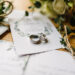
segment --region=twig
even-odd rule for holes
[[[72,54],[72,56],[74,56],[74,52],[72,48],[68,38],[67,29],[66,25],[64,25],[64,29],[65,33],[64,40],[66,43],[68,49]]]

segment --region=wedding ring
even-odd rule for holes
[[[48,41],[45,34],[41,33],[40,36],[40,40],[44,43],[48,43]]]
[[[30,35],[31,42],[35,44],[40,44],[41,42],[40,37],[37,35]]]
[[[41,35],[30,35],[31,42],[34,44],[39,44],[44,43],[48,43],[48,41],[45,34],[41,33],[39,34]]]

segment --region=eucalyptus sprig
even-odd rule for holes
[[[4,17],[8,15],[12,12],[13,8],[13,6],[11,2],[7,1],[2,1],[4,2],[0,2],[0,17]]]
[[[4,22],[5,17],[11,13],[13,9],[13,7],[12,3],[8,1],[0,0],[0,24],[4,25],[8,25]]]

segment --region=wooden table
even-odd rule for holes
[[[31,4],[29,0],[10,0],[8,1],[12,1],[14,6],[14,9],[22,10],[26,10],[30,11],[32,10],[28,10],[28,8]],[[2,39],[2,40],[13,41],[12,37],[11,32],[8,32]],[[74,48],[75,46],[75,38],[73,38],[72,40],[71,38],[71,43],[73,46]]]

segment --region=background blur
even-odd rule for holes
[[[32,5],[31,4],[29,0],[5,0],[7,1],[11,1],[13,4],[15,9],[23,10],[27,9],[25,10],[28,10],[28,6]]]

